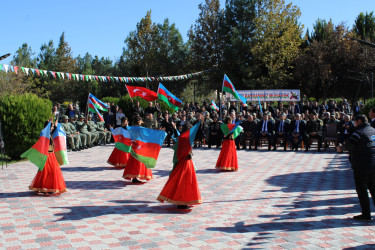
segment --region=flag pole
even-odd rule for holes
[[[222,107],[221,100],[223,96],[223,89],[224,85],[225,73],[224,76],[222,87],[221,95],[219,99],[219,103],[220,117],[221,122],[223,120],[222,117]]]
[[[86,107],[86,122],[88,119],[88,104],[90,93],[88,95]]]

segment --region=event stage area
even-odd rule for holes
[[[27,189],[38,169],[34,165],[26,161],[9,165],[7,169],[0,170],[0,249],[21,249],[42,248],[57,249],[113,249],[118,248],[139,249],[143,248],[166,249],[196,248],[207,249],[275,248],[293,249],[371,247],[375,247],[375,228],[373,223],[357,222],[351,218],[360,212],[347,155],[330,151],[319,153],[314,148],[310,152],[278,151],[266,151],[266,147],[257,151],[238,151],[239,172],[219,172],[214,167],[219,154],[219,149],[193,148],[193,159],[197,168],[197,175],[203,203],[194,207],[190,210],[178,210],[174,204],[159,203],[156,199],[167,180],[172,166],[173,149],[169,148],[162,148],[156,167],[153,171],[154,179],[144,184],[135,184],[122,179],[123,170],[116,169],[106,163],[114,145],[96,147],[80,152],[69,152],[70,165],[62,167],[68,191],[60,196],[49,197],[39,196]]]

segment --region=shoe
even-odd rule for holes
[[[275,146],[272,150],[275,151],[277,150]]]
[[[190,207],[186,205],[178,205],[177,208],[180,209],[187,209]]]
[[[77,148],[77,151],[81,151],[81,149],[79,148]]]
[[[354,216],[353,219],[355,220],[367,222],[371,222],[372,221],[371,216],[366,216],[362,214],[360,215]]]
[[[268,151],[271,151],[271,147],[268,147]]]
[[[132,181],[132,183],[140,183],[143,182],[137,179],[137,178],[133,178]]]

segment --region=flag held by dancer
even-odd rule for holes
[[[139,161],[143,163],[147,168],[154,168],[162,145],[167,134],[165,131],[157,130],[141,127],[136,126],[132,126],[128,128],[132,140],[131,151],[131,155]]]
[[[47,160],[49,146],[50,142],[51,126],[51,122],[49,122],[47,126],[41,131],[39,140],[28,150],[21,155],[22,158],[29,158],[27,159],[38,167],[40,171],[42,171],[44,167]]]

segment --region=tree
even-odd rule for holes
[[[236,83],[237,88],[250,88],[254,87],[253,70],[254,70],[253,63],[253,57],[251,49],[253,45],[253,41],[255,33],[255,24],[254,20],[256,16],[256,0],[228,0],[226,5],[223,18],[221,18],[220,33],[224,48],[223,59],[221,70],[230,76],[231,80]]]
[[[220,8],[220,2],[217,0],[205,0],[205,3],[198,6],[200,13],[198,18],[195,23],[188,32],[189,42],[188,40],[189,50],[189,68],[194,71],[211,69],[220,65],[223,59],[223,41],[220,32],[220,24],[223,12]],[[204,95],[210,92],[215,87],[218,91],[221,87],[221,82],[224,75],[218,71],[212,71],[199,80],[199,88],[197,88],[198,95]]]
[[[353,30],[358,37],[362,40],[375,41],[375,17],[372,12],[364,14],[361,12],[357,17],[355,21],[355,23],[353,27]]]
[[[123,53],[120,59],[119,66],[123,72],[131,72],[136,75],[153,75],[157,72],[154,72],[154,67],[156,63],[156,51],[158,50],[156,41],[157,35],[157,25],[154,23],[152,23],[151,16],[151,11],[148,11],[145,17],[138,23],[135,31],[130,32],[129,36],[126,38],[125,43],[126,46],[123,49]]]
[[[257,8],[257,16],[255,20],[255,42],[252,51],[254,57],[257,77],[258,87],[263,88],[285,88],[292,79],[293,76],[292,71],[294,66],[293,62],[300,52],[302,30],[302,26],[298,23],[298,19],[301,13],[298,7],[292,5],[292,3],[285,5],[285,0],[263,0],[258,3]]]
[[[42,46],[41,46],[39,55],[38,56],[37,60],[39,63],[38,68],[41,69],[47,70],[51,69],[55,69],[55,50],[53,40],[50,40],[47,45],[45,42]]]
[[[34,58],[32,57],[36,54],[32,51],[31,47],[29,47],[27,43],[23,43],[21,47],[16,51],[16,55],[14,56],[12,61],[11,64],[24,67],[28,67],[28,68],[37,66],[36,65],[36,58]]]
[[[327,24],[326,20],[319,19],[318,18],[316,22],[313,26],[313,31],[311,34],[307,33],[308,37],[308,41],[311,43],[315,41],[320,42],[331,39],[333,31],[334,26],[331,19]]]
[[[55,53],[56,63],[55,68],[54,70],[62,72],[75,72],[77,69],[76,65],[76,61],[72,56],[71,49],[68,44],[65,40],[65,34],[64,31],[60,37],[59,43]]]

